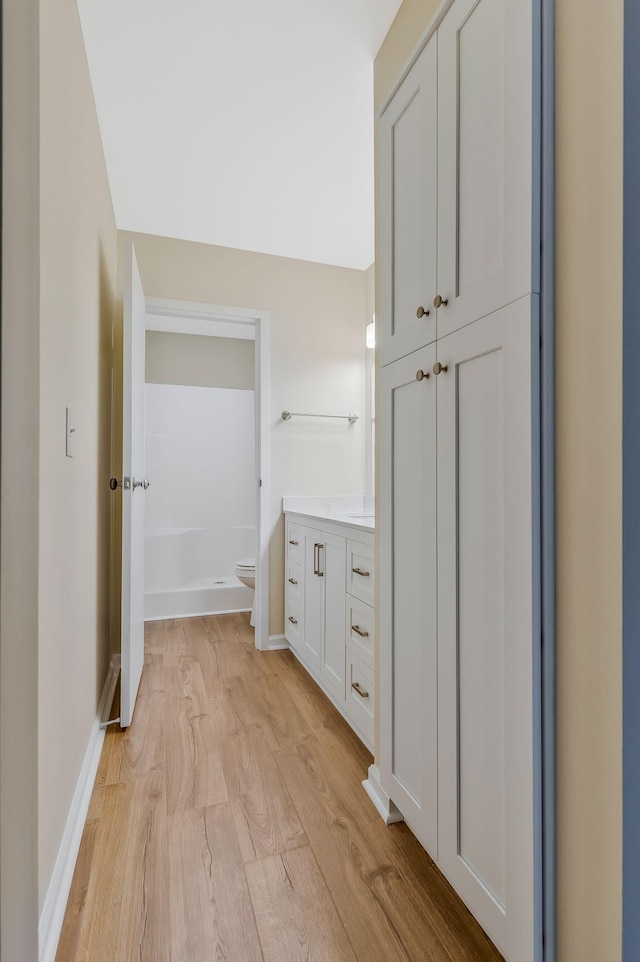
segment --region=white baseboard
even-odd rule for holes
[[[120,655],[113,657],[106,679],[96,717],[93,723],[87,747],[52,875],[39,922],[39,962],[55,962],[55,958],[80,845],[99,762],[105,731],[100,727],[102,721],[106,720],[112,704],[120,668]]]
[[[404,821],[404,817],[383,789],[380,780],[380,772],[377,766],[373,765],[368,768],[368,778],[361,783],[363,787],[386,824],[389,825]]]
[[[290,647],[284,635],[280,634],[281,635],[275,635],[269,636],[268,645],[264,650],[272,651],[281,650],[286,650]]]

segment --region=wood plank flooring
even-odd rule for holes
[[[150,623],[145,632],[145,666],[132,726],[125,733],[114,727],[107,731],[55,962],[439,962],[500,962],[501,957],[405,825],[385,827],[361,786],[372,757],[290,652],[257,653],[247,615],[234,615]]]

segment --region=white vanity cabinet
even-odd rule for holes
[[[285,607],[285,636],[293,652],[368,747],[373,752],[375,691],[374,684],[374,535],[372,530],[362,531],[336,519],[325,520],[286,513]]]

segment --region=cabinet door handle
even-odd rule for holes
[[[370,576],[370,572],[361,570],[360,568],[354,567],[353,566],[352,571],[353,573],[358,575],[362,577],[368,577]]]
[[[289,540],[289,544],[293,546],[298,546],[299,544],[300,543],[296,540]]]
[[[351,686],[361,698],[369,698],[369,693],[362,688],[358,682],[353,682]]]
[[[289,616],[288,620],[294,625],[297,625],[298,623],[297,618],[296,620],[293,616]]]
[[[319,544],[315,542],[314,547],[314,569],[313,573],[316,577],[318,573],[318,554]]]
[[[365,638],[369,637],[369,632],[361,628],[357,625],[352,625],[351,627],[352,631],[359,635],[360,637]]]
[[[292,578],[289,578],[289,583],[293,585],[297,585],[298,583],[298,581]]]
[[[324,577],[324,572],[320,570],[320,549],[324,550],[325,545],[321,543],[317,545],[317,555],[318,559],[317,564],[317,569],[316,573],[318,577]]]

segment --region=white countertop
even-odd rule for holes
[[[296,514],[311,518],[342,524],[362,531],[375,532],[374,498],[367,496],[341,496],[339,497],[283,497],[283,511],[289,514]]]

